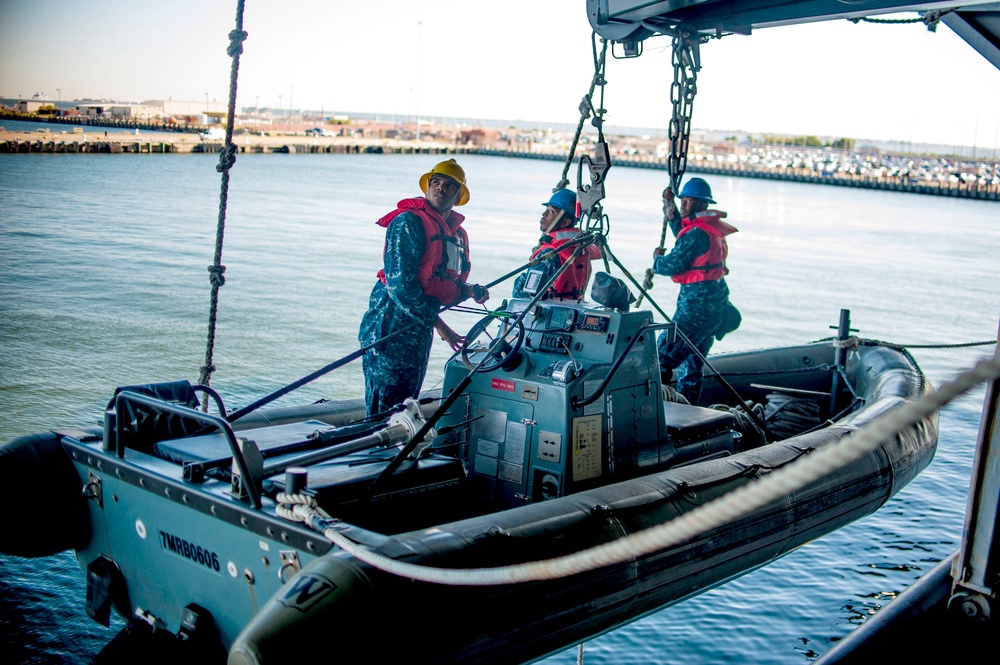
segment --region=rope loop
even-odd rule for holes
[[[232,143],[227,143],[220,152],[219,163],[216,167],[217,172],[221,173],[230,170],[235,163],[238,149],[236,145]]]
[[[843,340],[833,339],[832,343],[835,348],[846,349],[857,349],[860,344],[860,339],[856,336],[850,336]]]
[[[224,274],[226,270],[226,265],[211,265],[207,267],[210,277],[210,284],[215,288],[219,288],[225,284],[225,279]]]
[[[229,33],[230,43],[227,49],[227,54],[231,57],[235,57],[243,53],[243,41],[247,40],[248,34],[246,31],[235,29]]]
[[[281,504],[297,504],[315,508],[318,505],[314,497],[301,494],[291,494],[280,492],[276,496],[277,502]]]
[[[214,364],[207,364],[209,365],[204,365],[200,367],[201,375],[206,376],[210,375],[216,371],[216,368]]]

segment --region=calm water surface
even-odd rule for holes
[[[220,182],[213,155],[1,155],[0,173],[0,440],[63,426],[95,424],[116,386],[197,377],[205,355],[209,299],[208,266],[213,260]],[[744,318],[742,328],[712,349],[720,352],[810,341],[831,335],[843,307],[862,336],[913,345],[943,345],[995,339],[1000,318],[998,204],[787,183],[718,177],[711,179],[718,206],[741,231],[730,239],[730,287]],[[383,231],[373,223],[401,198],[418,194],[417,178],[439,159],[433,156],[242,155],[232,172],[223,257],[227,283],[221,291],[213,383],[233,410],[357,349],[356,333],[381,257]],[[876,514],[808,545],[765,568],[585,644],[585,659],[590,664],[803,663],[812,661],[957,547],[960,535],[983,392],[981,387],[942,411],[939,452],[929,468]],[[106,629],[86,618],[83,577],[72,552],[42,559],[0,558],[0,650],[15,663],[86,663],[124,623]],[[562,167],[559,163],[462,156],[473,198],[464,209],[473,249],[473,280],[486,284],[522,264],[537,236],[537,219]],[[660,232],[660,201],[666,173],[618,167],[609,171],[606,203],[611,250],[640,280]],[[357,362],[303,387],[277,404],[362,396],[361,369]],[[911,350],[936,386],[993,351],[988,347]],[[677,286],[659,277],[651,297],[671,314]],[[448,349],[436,343],[425,388],[439,383]],[[459,331],[468,330],[479,316],[449,313],[448,320]],[[549,665],[576,663],[575,647],[544,660]],[[510,293],[510,280],[493,288],[492,306]],[[38,528],[59,528],[45,515]]]

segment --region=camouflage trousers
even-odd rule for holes
[[[669,342],[667,333],[661,333],[658,342],[658,351],[662,382],[666,384],[672,381],[676,369],[676,389],[692,404],[699,404],[703,378],[703,360],[691,349],[692,344],[702,356],[707,356],[715,339],[714,335],[724,318],[729,291],[723,279],[682,285],[678,297],[676,310],[672,319],[682,336],[678,333],[673,342]],[[690,346],[683,337],[690,341]]]
[[[365,397],[367,413],[369,416],[387,411],[400,404],[407,398],[417,398],[426,373],[432,338],[432,331],[418,328],[404,333],[365,352],[361,359],[365,380]]]

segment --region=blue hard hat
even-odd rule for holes
[[[704,179],[693,177],[688,180],[682,188],[679,194],[680,198],[693,198],[706,200],[709,203],[717,203],[713,200],[710,185]]]
[[[553,193],[547,202],[542,203],[542,205],[553,207],[563,211],[572,219],[576,220],[576,194],[571,190],[565,188],[561,188]]]

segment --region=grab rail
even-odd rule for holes
[[[142,405],[198,421],[221,430],[225,437],[243,478],[251,481],[243,483],[254,508],[260,509],[262,505],[260,490],[258,486],[260,479],[253,476],[239,446],[232,426],[225,418],[206,413],[187,407],[158,400],[149,396],[129,391],[122,391],[115,398],[115,433],[116,453],[119,458],[124,458],[125,446],[124,441],[125,423],[130,422],[126,417],[125,409],[131,404]]]

